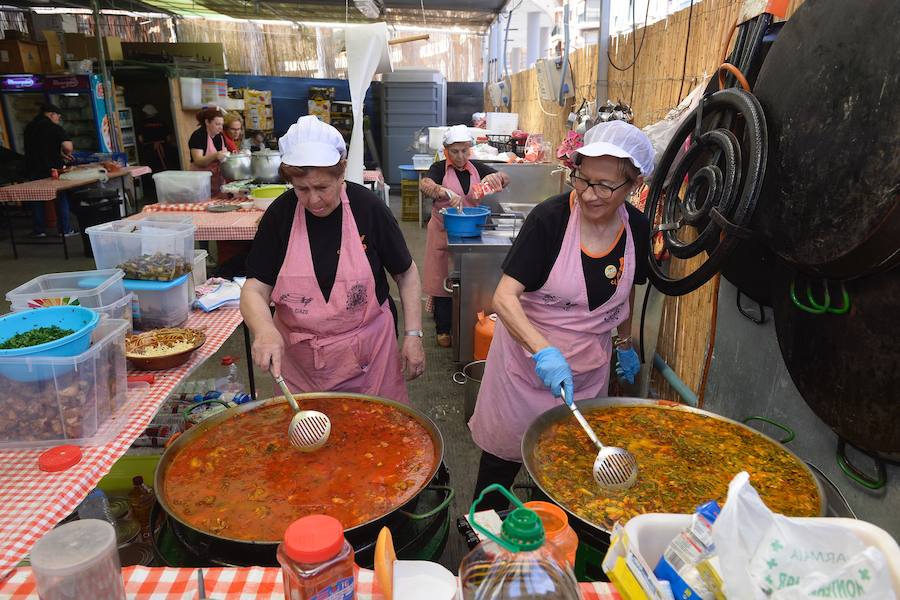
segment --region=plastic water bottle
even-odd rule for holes
[[[714,554],[714,546],[712,538],[712,528],[721,510],[716,501],[710,501],[698,507],[692,517],[691,525],[680,532],[667,547],[653,572],[657,578],[669,582],[675,599],[695,598],[699,600],[713,600],[716,596],[715,591],[711,589],[698,568],[699,563]]]
[[[469,519],[473,527],[489,538],[486,542],[481,543],[463,559],[459,569],[461,597],[465,600],[488,598],[495,600],[513,599],[520,600],[572,600],[582,598],[575,576],[565,559],[560,554],[553,544],[545,543],[545,534],[540,517],[533,511],[527,508],[510,492],[498,484],[493,484],[485,489],[470,509]],[[517,506],[502,524],[500,537],[495,535],[476,522],[475,508],[485,495],[492,491],[500,491]]]
[[[79,519],[95,519],[105,521],[115,526],[115,520],[112,515],[108,499],[104,491],[99,488],[96,488],[89,493],[85,499],[79,506],[77,511]]]
[[[243,392],[243,385],[240,379],[237,362],[238,358],[231,356],[226,356],[221,360],[221,364],[228,367],[228,374],[224,386],[219,390],[227,393],[238,394]]]

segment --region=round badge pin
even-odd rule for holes
[[[604,273],[607,278],[611,279],[615,278],[618,273],[617,268],[613,265],[608,265],[605,269]]]

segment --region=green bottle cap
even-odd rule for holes
[[[539,548],[543,545],[545,538],[544,528],[539,516],[533,511],[525,507],[519,499],[500,484],[491,484],[485,488],[471,506],[469,513],[469,521],[475,529],[483,534],[489,539],[511,552],[531,551]],[[502,523],[501,533],[499,537],[477,522],[475,515],[475,509],[486,494],[494,491],[499,492],[508,498],[516,507]]]
[[[516,547],[516,551],[529,551],[537,549],[543,545],[545,538],[544,528],[539,516],[532,510],[525,508],[515,508],[502,523],[501,534],[503,539]]]

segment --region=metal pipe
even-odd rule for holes
[[[561,58],[562,62],[562,67],[560,77],[560,87],[558,93],[558,103],[560,107],[565,107],[566,76],[568,71],[570,42],[569,33],[569,3],[565,2],[563,8],[563,17],[564,45]],[[574,98],[575,90],[570,90]]]
[[[596,91],[595,95],[596,105],[596,111],[609,98],[608,85],[608,78],[609,64],[608,60],[609,42],[610,0],[601,0],[601,5],[599,21],[598,40],[597,70]],[[592,117],[597,117],[595,113]]]
[[[653,366],[679,395],[685,404],[695,408],[698,407],[698,396],[691,390],[686,385],[661,357],[658,353],[654,353]]]
[[[110,135],[111,151],[116,152],[120,151],[118,135],[112,130],[118,122],[115,111],[114,94],[106,62],[106,55],[103,41],[99,0],[93,0],[92,5],[95,30],[95,35],[97,42],[101,76],[104,92],[104,99],[107,110],[107,117],[110,130]],[[101,138],[102,136],[102,121],[101,123]]]

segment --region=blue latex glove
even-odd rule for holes
[[[616,349],[618,363],[616,368],[616,372],[619,379],[625,381],[630,384],[634,383],[635,377],[640,371],[641,367],[639,357],[633,347],[625,350],[620,349]]]
[[[536,365],[535,370],[537,375],[550,390],[555,397],[561,397],[564,388],[566,402],[570,404],[574,398],[574,388],[573,375],[571,369],[562,353],[557,348],[550,346],[533,355]]]

